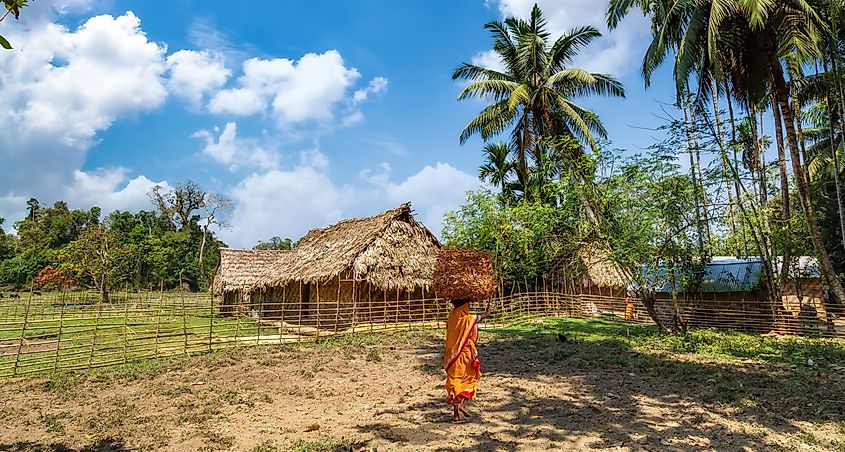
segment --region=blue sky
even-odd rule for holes
[[[0,215],[11,222],[22,218],[26,199],[35,196],[45,204],[61,198],[82,209],[97,204],[105,210],[150,208],[147,193],[154,184],[171,184],[191,179],[234,200],[236,207],[222,236],[231,246],[250,246],[273,235],[299,237],[309,229],[346,217],[368,215],[410,200],[423,222],[439,233],[442,214],[460,205],[466,190],[476,188],[481,142],[457,143],[461,129],[484,104],[474,101],[455,101],[461,85],[450,78],[453,69],[464,60],[490,64],[490,39],[482,24],[507,15],[526,16],[533,2],[520,0],[434,1],[429,2],[323,1],[299,2],[252,1],[233,9],[231,2],[178,0],[166,2],[75,0],[39,0],[24,12],[21,22],[3,21],[0,28],[17,49],[0,54],[0,120],[12,125],[0,140],[0,165],[6,174],[0,181]],[[649,145],[655,133],[644,129],[659,125],[660,102],[671,101],[670,71],[663,69],[646,92],[637,68],[649,34],[643,17],[634,17],[587,49],[578,64],[590,70],[612,73],[625,83],[629,99],[586,99],[581,102],[599,113],[615,146],[635,152]],[[540,1],[555,34],[580,24],[602,24],[601,8],[592,0]]]

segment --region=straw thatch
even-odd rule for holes
[[[606,248],[597,243],[589,243],[581,247],[578,251],[578,256],[584,267],[581,282],[584,287],[592,286],[610,288],[626,288],[629,284],[629,279],[620,265],[614,262]]]
[[[273,287],[282,287],[294,282],[317,284],[345,275],[359,281],[365,281],[382,290],[393,290],[400,289],[410,291],[420,288],[428,289],[432,284],[436,257],[440,244],[436,237],[423,225],[413,218],[410,205],[407,203],[372,217],[346,220],[329,227],[310,231],[300,242],[288,258],[275,263],[259,276],[252,290],[265,291]]]
[[[220,263],[212,284],[212,291],[214,295],[220,295],[225,293],[240,292],[242,297],[257,280],[259,275],[274,263],[289,256],[290,251],[282,250],[256,250],[220,248]]]
[[[493,295],[496,287],[494,276],[492,257],[489,253],[481,251],[473,251],[461,249],[444,249],[438,254],[435,272],[435,291],[439,296],[449,299],[462,299],[483,300]]]

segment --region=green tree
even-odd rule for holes
[[[498,143],[489,143],[485,145],[482,151],[484,160],[479,170],[479,179],[484,182],[489,182],[490,184],[499,188],[503,199],[510,199],[508,191],[508,183],[512,174],[517,167],[511,159],[512,149],[507,143],[500,142]]]
[[[293,241],[289,238],[285,238],[283,239],[277,236],[275,236],[267,241],[260,241],[252,248],[255,250],[292,250],[294,246]]]
[[[468,63],[463,64],[453,73],[453,79],[469,80],[470,84],[459,94],[459,100],[475,98],[490,102],[464,129],[460,137],[462,143],[474,135],[480,135],[485,141],[502,133],[510,132],[511,142],[516,151],[518,170],[524,179],[529,173],[529,154],[538,167],[549,151],[553,151],[571,166],[578,163],[584,146],[564,148],[551,147],[542,138],[555,140],[564,136],[573,136],[594,149],[597,138],[606,138],[606,132],[597,115],[575,103],[573,98],[596,95],[624,97],[624,90],[621,84],[610,75],[589,72],[584,69],[569,67],[576,56],[600,34],[595,28],[589,26],[577,28],[554,40],[550,39],[541,10],[535,5],[528,20],[508,18],[503,22],[490,22],[484,26],[493,36],[493,50],[504,66],[505,70],[499,71]],[[588,201],[585,197],[583,201],[585,213],[593,222],[598,222]],[[572,178],[576,186],[585,181]]]
[[[16,20],[19,19],[20,13],[20,9],[28,5],[28,0],[3,0],[6,11],[0,18],[0,23],[10,15],[12,15]],[[12,46],[7,39],[0,35],[0,46],[7,50],[11,50]]]
[[[80,282],[86,282],[99,291],[101,303],[109,303],[109,295],[114,285],[122,282],[127,283],[127,275],[131,274],[131,266],[135,262],[133,249],[121,241],[119,236],[106,225],[97,224],[86,227],[77,239],[61,248],[58,254],[58,270],[63,273],[75,276]]]

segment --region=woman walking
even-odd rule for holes
[[[447,373],[446,388],[449,398],[447,402],[453,406],[453,422],[464,422],[470,414],[466,407],[466,402],[476,397],[477,384],[481,377],[480,364],[477,354],[476,344],[478,340],[478,323],[489,316],[491,308],[489,301],[485,311],[479,315],[471,315],[469,311],[470,299],[457,299],[451,301],[453,309],[447,321],[447,329],[444,359],[444,367]]]

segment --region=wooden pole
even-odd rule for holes
[[[209,324],[208,347],[208,351],[211,352],[212,350],[213,337],[214,303],[214,296],[211,292],[209,300]]]
[[[337,293],[336,308],[337,306],[334,324],[335,322],[334,329],[335,334],[337,334],[339,326],[339,322],[341,302],[341,276],[342,275],[338,274],[338,286]]]
[[[129,312],[128,311],[128,291],[126,298],[124,301],[123,329],[123,363],[126,364],[128,360],[127,352],[128,342],[128,335],[127,320]]]
[[[32,286],[28,297],[24,313],[24,320],[22,325],[16,357],[13,371],[13,375],[17,375],[20,358],[22,352],[22,348],[27,327],[29,317],[29,313],[31,305],[32,295]]]
[[[320,295],[320,283],[318,280],[316,284],[317,307],[317,337],[321,336],[320,335],[321,322],[320,315],[320,308],[322,303],[322,299]]]
[[[356,278],[353,278],[352,283],[352,325],[351,330],[354,335],[355,330],[355,326],[357,322],[357,306],[359,297],[358,293],[358,289],[357,285]]]
[[[185,303],[184,292],[182,288],[182,280],[180,275],[180,295],[182,315],[182,322],[184,338],[184,354],[188,355],[188,334],[186,312],[186,307]]]
[[[160,287],[160,294],[157,312],[157,323],[156,327],[155,348],[155,356],[158,357],[159,355],[159,342],[161,322],[161,312],[163,308],[163,280]]]
[[[65,296],[67,292],[63,291],[61,297],[61,301],[62,307],[60,315],[60,321],[58,334],[57,341],[55,358],[54,367],[54,371],[58,370],[62,336],[63,332],[63,321],[65,313],[66,305],[66,301]]]
[[[98,335],[98,331],[99,321],[101,315],[102,307],[100,303],[98,303],[97,308],[97,312],[91,346],[87,364],[86,366],[90,368],[94,353]]]
[[[299,318],[297,332],[297,342],[299,343],[301,339],[302,316],[303,312],[303,285],[302,281],[299,281],[299,303],[298,316]],[[310,290],[309,292],[309,299],[310,297]]]
[[[285,318],[284,320],[286,297],[286,291],[287,283],[282,289],[282,298],[280,306],[281,306],[281,313],[280,317],[282,326],[284,324]],[[279,330],[279,343],[282,344],[283,330],[281,327]]]
[[[367,281],[368,303],[368,320],[370,332],[372,333],[373,329],[373,322],[372,301],[371,293],[372,285],[368,282]]]

